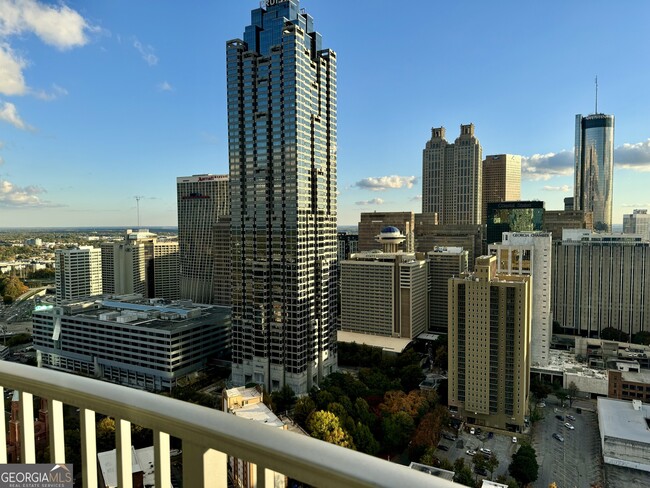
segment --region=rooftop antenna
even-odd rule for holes
[[[595,82],[595,114],[598,114],[598,110],[597,106],[598,100],[598,82],[597,77],[596,75]]]
[[[137,208],[137,225],[139,229],[140,227],[140,218],[139,203],[140,199],[145,198],[142,196],[135,196],[134,199],[135,197]]]

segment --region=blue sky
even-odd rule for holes
[[[561,209],[563,198],[572,195],[575,114],[594,112],[594,76],[599,79],[599,111],[616,115],[614,197],[614,223],[635,208],[650,208],[646,186],[650,181],[650,70],[648,62],[650,3],[599,1],[500,2],[416,0],[406,3],[382,0],[303,0],[300,5],[314,17],[316,29],[323,35],[324,45],[338,52],[338,147],[339,225],[357,223],[360,212],[421,210],[421,154],[432,127],[445,126],[450,142],[458,136],[460,124],[474,122],[484,155],[506,153],[523,155],[522,198],[545,200],[547,209]],[[175,178],[182,175],[228,172],[225,97],[225,41],[241,36],[258,1],[226,0],[116,0],[90,1],[0,0],[0,227],[29,226],[136,226],[136,196],[140,196],[141,226],[176,225]]]

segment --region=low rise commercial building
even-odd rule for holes
[[[227,356],[230,348],[231,334],[230,309],[225,307],[192,304],[187,302],[175,302],[164,304],[136,297],[120,298],[105,298],[65,303],[60,306],[43,307],[33,312],[33,340],[39,366],[92,376],[113,382],[150,391],[169,390],[190,375],[206,366],[209,358]]]
[[[631,401],[603,398],[599,398],[597,404],[599,428],[601,439],[601,446],[604,463],[616,466],[620,466],[643,471],[650,472],[650,405],[642,403],[639,399]]]

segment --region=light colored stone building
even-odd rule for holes
[[[449,331],[448,335],[449,353],[448,373],[449,377],[449,407],[452,415],[472,424],[514,431],[522,431],[527,413],[530,371],[531,303],[531,278],[527,276],[497,274],[497,256],[482,256],[476,259],[475,271],[449,280]]]
[[[449,278],[460,276],[464,272],[468,271],[468,252],[461,247],[437,247],[430,251],[426,254],[428,273],[428,299],[429,322],[428,326],[429,330],[446,333],[448,325],[448,282]]]
[[[489,155],[483,160],[482,175],[483,179],[482,188],[482,222],[485,223],[487,218],[487,203],[494,202],[514,201],[521,199],[521,156],[517,155],[503,154],[498,155]]]
[[[69,300],[102,294],[102,272],[101,249],[90,246],[81,246],[77,248],[56,250],[55,255],[55,267],[56,303],[60,304],[63,300]]]

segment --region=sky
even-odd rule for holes
[[[338,224],[357,224],[361,211],[421,211],[422,151],[434,127],[444,126],[450,143],[459,135],[460,124],[473,123],[485,155],[507,153],[523,156],[521,198],[546,201],[546,209],[563,209],[563,199],[573,194],[573,155],[575,115],[595,112],[595,77],[598,76],[598,111],[615,115],[614,224],[636,208],[650,208],[650,93],[649,36],[650,2],[575,1],[551,0],[546,2],[413,0],[408,3],[384,0],[302,0],[301,7],[314,17],[315,29],[323,35],[323,46],[338,52]],[[60,0],[0,0],[0,227],[176,226],[176,177],[197,174],[227,174],[225,41],[242,37],[256,0]]]

